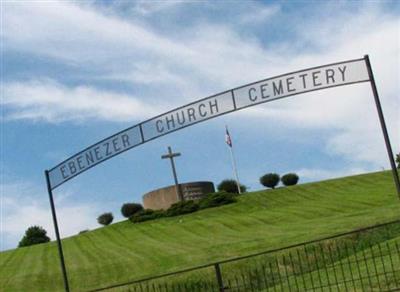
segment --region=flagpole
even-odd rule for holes
[[[229,147],[230,149],[231,158],[232,162],[232,165],[234,173],[237,186],[238,192],[240,195],[241,193],[240,184],[237,170],[236,163],[233,151],[233,147]]]
[[[233,144],[231,143],[232,144],[227,146],[229,146],[231,158],[232,166],[235,178],[238,191],[238,194],[241,194],[241,191],[239,179],[237,169],[235,157],[233,151]],[[226,127],[226,131],[228,135],[229,134],[227,125]]]

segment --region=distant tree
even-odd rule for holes
[[[105,226],[110,224],[112,222],[114,218],[112,213],[104,213],[100,215],[97,219],[98,223]]]
[[[21,240],[18,245],[18,247],[22,247],[27,246],[38,244],[48,242],[50,241],[50,239],[47,235],[47,231],[43,228],[40,226],[30,226],[25,232],[25,234]]]
[[[397,168],[399,168],[400,170],[400,153],[396,154],[396,156]]]
[[[122,205],[121,209],[121,213],[124,217],[128,218],[133,215],[142,210],[143,210],[143,206],[141,204],[135,203],[126,203]]]
[[[281,177],[281,182],[286,186],[290,186],[295,185],[297,184],[299,180],[299,176],[297,174],[293,173],[289,173],[284,175]]]
[[[261,177],[260,178],[260,182],[263,186],[274,189],[278,184],[280,179],[280,177],[278,174],[274,173],[270,173],[266,174]]]
[[[231,179],[226,179],[222,181],[221,182],[217,187],[218,191],[224,191],[230,193],[238,193],[237,183],[235,180]],[[245,185],[240,184],[240,188],[241,192],[242,193],[246,192],[247,188]]]

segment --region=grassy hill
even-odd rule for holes
[[[400,218],[400,202],[397,197],[390,172],[380,172],[284,188],[249,193],[240,197],[237,203],[217,208],[200,211],[189,215],[162,219],[136,224],[126,221],[80,235],[64,239],[63,244],[72,291],[86,290],[186,268],[211,262],[330,235],[373,224]],[[52,291],[63,290],[56,245],[52,243],[45,244],[8,251],[0,253],[0,286],[2,291]]]

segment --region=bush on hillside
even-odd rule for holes
[[[196,211],[200,208],[199,207],[198,203],[192,200],[186,200],[188,201],[183,201],[172,204],[166,211],[166,216],[170,217],[175,216],[191,213]]]
[[[166,210],[155,210],[147,209],[141,210],[137,212],[133,215],[129,217],[131,222],[136,223],[157,219],[163,217],[171,217],[185,214],[192,213],[200,209],[205,209],[232,203],[236,201],[235,194],[224,192],[218,192],[209,194],[200,200],[198,201],[189,200],[180,202],[173,204]]]
[[[218,193],[213,193],[209,194],[203,198],[198,202],[200,210],[201,209],[203,209],[215,207],[228,204],[233,203],[237,201],[234,194],[229,193],[225,192],[216,192]]]
[[[217,187],[218,191],[222,192],[233,193],[238,193],[238,190],[236,181],[232,179],[224,179]],[[246,191],[247,187],[246,186],[241,184],[240,187],[241,193],[247,192]]]
[[[122,205],[121,209],[121,213],[125,218],[129,218],[130,217],[136,213],[142,210],[143,210],[143,206],[141,204],[135,203],[126,203]]]
[[[48,242],[50,241],[50,239],[47,235],[47,231],[43,228],[40,226],[30,226],[25,232],[25,234],[21,240],[18,245],[18,247],[22,247],[27,246],[38,244]]]
[[[299,180],[299,176],[297,174],[293,173],[290,173],[283,175],[281,178],[282,183],[286,186],[290,186],[295,185],[297,184]]]
[[[266,174],[261,177],[260,178],[260,182],[263,186],[274,189],[278,184],[280,179],[280,177],[278,174],[274,173],[270,173]]]
[[[104,213],[100,215],[97,219],[98,223],[105,226],[110,224],[110,222],[111,224],[114,218],[112,213]]]
[[[136,213],[129,218],[131,222],[136,223],[152,220],[166,216],[165,215],[165,211],[163,210],[159,210],[145,209]]]

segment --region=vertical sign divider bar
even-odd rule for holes
[[[233,104],[234,110],[236,110],[237,109],[235,97],[233,88],[231,91]]]
[[[400,200],[400,181],[395,163],[394,157],[386,125],[377,89],[371,65],[368,54],[364,56],[366,64],[370,81],[371,87],[373,92],[375,103],[377,110],[381,127],[383,134],[388,155],[392,170],[393,177],[399,198]]]
[[[53,223],[55,231],[57,241],[58,251],[59,254],[62,273],[63,274],[64,288],[66,292],[69,292],[69,286],[66,268],[64,258],[62,247],[61,239],[60,238],[57,220],[55,207],[53,197],[52,191],[50,183],[49,174],[48,170],[45,170],[45,174],[47,186],[49,197],[52,215]]]
[[[142,123],[140,123],[139,126],[140,133],[142,141],[142,143],[145,143],[144,136],[143,132]]]

